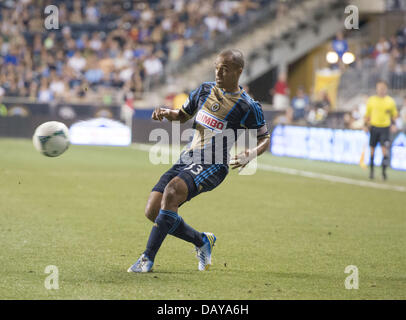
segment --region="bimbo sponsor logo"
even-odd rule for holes
[[[226,127],[227,121],[222,120],[215,117],[209,113],[203,110],[200,110],[197,115],[196,118],[196,122],[216,132],[222,132],[222,130]]]

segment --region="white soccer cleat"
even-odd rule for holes
[[[212,250],[216,241],[216,237],[211,233],[205,232],[203,238],[203,242],[204,242],[203,246],[199,247],[196,247],[197,257],[199,259],[198,270],[201,271],[207,271],[209,268],[211,264],[211,256]]]
[[[127,271],[128,272],[143,273],[152,271],[151,270],[153,265],[153,261],[152,261],[144,254],[143,253],[139,259],[138,259],[136,263],[131,266]]]

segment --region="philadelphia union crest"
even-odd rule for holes
[[[217,103],[214,104],[210,107],[211,111],[215,112],[219,110],[220,109],[220,105]]]

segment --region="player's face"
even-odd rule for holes
[[[235,64],[229,57],[221,55],[217,57],[215,64],[216,69],[215,73],[216,79],[216,83],[220,88],[229,89],[238,86],[238,82],[240,74],[241,74],[242,68]]]
[[[387,93],[387,87],[385,83],[381,82],[377,83],[376,87],[376,91],[379,96],[385,96]]]

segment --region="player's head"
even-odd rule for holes
[[[227,89],[233,89],[238,87],[238,81],[244,67],[244,58],[242,52],[236,49],[228,49],[223,51],[217,56],[215,64],[216,68],[216,73],[215,71],[216,79],[216,83],[219,87],[224,89],[228,91]]]
[[[377,95],[382,97],[386,96],[388,90],[388,86],[385,80],[379,80],[376,84],[376,89]]]

